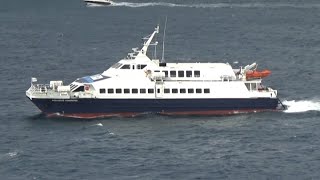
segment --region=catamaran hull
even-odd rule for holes
[[[229,99],[38,99],[34,98],[30,100],[45,114],[49,116],[61,116],[83,118],[91,118],[115,116],[134,116],[146,113],[155,113],[167,115],[228,115],[232,114],[256,112],[277,110],[278,106],[278,99],[274,98],[263,98]]]

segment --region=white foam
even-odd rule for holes
[[[89,7],[103,7],[104,5],[95,4],[91,3],[87,3],[86,6]]]
[[[94,126],[98,126],[102,127],[104,125],[101,123],[96,123],[98,124],[94,124]]]
[[[18,151],[11,151],[13,152],[9,152],[1,155],[0,153],[0,160],[7,160],[5,159],[16,157],[18,155]]]
[[[294,113],[310,111],[320,111],[320,101],[310,100],[294,101],[296,100],[286,101],[288,100],[284,101],[283,100],[283,104],[289,107],[288,108],[288,109],[283,112],[290,113]]]
[[[10,152],[6,154],[9,155],[7,156],[13,157],[17,155],[19,153],[17,152]]]
[[[142,3],[122,2],[113,2],[115,3],[110,6],[122,6],[135,8],[151,6],[158,6],[175,7],[179,7],[200,8],[281,8],[285,7],[294,8],[320,8],[320,4],[312,3],[302,3],[298,4],[292,3],[221,3],[201,4],[180,4],[161,2],[156,2]]]

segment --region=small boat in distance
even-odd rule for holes
[[[84,0],[84,2],[88,5],[112,5],[114,2],[110,0]]]

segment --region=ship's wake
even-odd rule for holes
[[[287,101],[283,101],[283,104],[287,106],[287,110],[286,110],[283,112],[290,113],[297,113],[311,111],[320,111],[320,101],[310,100],[305,100],[297,101],[293,100],[289,101],[285,100]]]
[[[320,8],[320,4],[310,3],[311,4],[303,3],[305,4],[289,3],[215,3],[195,4],[180,4],[176,3],[160,2],[149,2],[143,3],[123,2],[115,2],[110,6],[120,6],[136,8],[143,7],[157,6],[170,7],[176,7],[197,8]]]
[[[122,6],[135,8],[144,7],[156,6],[173,7],[198,7],[200,5],[201,7],[201,4],[196,4],[198,5],[194,4],[195,5],[189,4],[177,4],[173,3],[159,2],[140,3],[123,2],[118,2],[111,5],[114,6]]]
[[[0,163],[2,161],[6,161],[12,158],[14,158],[20,155],[21,152],[16,150],[14,151],[12,151],[4,154],[0,154]]]
[[[91,3],[87,3],[86,6],[89,7],[104,7],[106,5],[95,4]]]

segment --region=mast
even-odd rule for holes
[[[162,57],[161,62],[164,62],[164,51],[165,41],[165,37],[167,22],[167,15],[166,18],[164,30],[163,40],[162,49]]]
[[[158,24],[154,31],[151,35],[144,38],[142,39],[148,39],[145,43],[144,41],[144,45],[140,52],[141,53],[145,55],[146,55],[148,48],[151,42],[155,35],[155,34],[159,33],[159,26]]]

